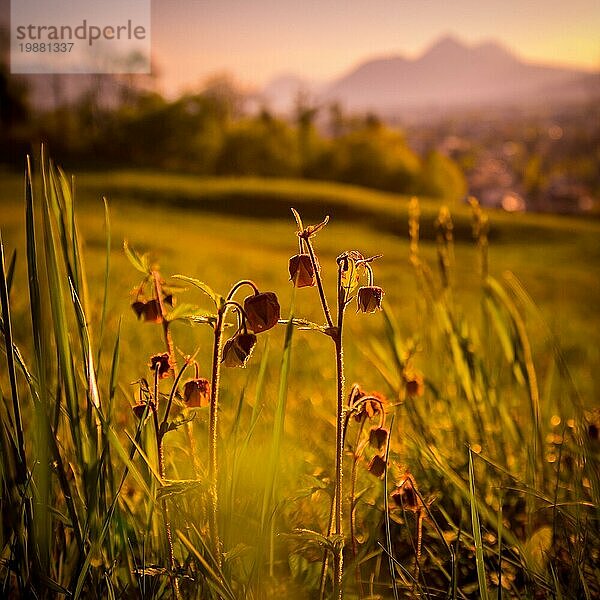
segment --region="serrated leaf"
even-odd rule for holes
[[[196,418],[196,414],[195,409],[189,409],[189,410],[180,414],[174,419],[168,423],[165,432],[174,431],[178,429],[185,424],[192,421]],[[195,412],[189,412],[193,410]]]
[[[225,301],[225,299],[221,295],[216,292],[209,286],[205,283],[197,279],[188,277],[183,275],[174,275],[173,278],[188,282],[198,288],[213,301],[218,311],[221,308]]]
[[[170,283],[166,284],[162,284],[162,290],[164,294],[171,294],[180,293],[188,290],[189,288],[186,286],[174,283]]]
[[[318,546],[332,550],[331,542],[326,536],[310,529],[297,528],[292,531],[292,534],[285,534],[288,536],[309,543],[318,545]]]
[[[131,248],[126,240],[124,240],[123,248],[126,256],[134,268],[144,274],[148,274],[151,270],[149,260],[147,254],[140,255],[135,249]]]
[[[206,314],[206,311],[194,305],[184,303],[178,305],[173,309],[167,313],[166,318],[167,321],[172,322],[176,320],[192,320],[201,319],[201,322],[210,322],[210,320],[216,320],[216,315]]]
[[[168,573],[167,569],[163,567],[157,566],[146,566],[145,568],[141,568],[133,569],[132,573],[138,576],[146,576],[151,577],[167,575]]]
[[[327,328],[327,325],[320,325],[316,323],[309,321],[305,319],[298,318],[294,318],[291,320],[292,325],[296,327],[300,330],[315,330],[320,331],[324,333]],[[286,319],[280,319],[277,323],[284,325],[288,325],[290,322],[290,320]]]
[[[202,485],[203,481],[194,479],[195,480],[165,480],[165,484],[160,487],[157,491],[157,500],[161,500],[168,497],[185,493],[196,489]]]
[[[287,534],[289,537],[301,540],[308,544],[314,544],[334,554],[338,553],[344,544],[344,537],[338,534],[333,534],[328,537],[310,529],[296,528],[291,534]]]
[[[329,487],[328,483],[314,476],[307,476],[303,478],[303,487],[297,490],[298,491],[287,499],[291,502],[296,501],[313,495],[315,492],[325,490]]]
[[[185,318],[181,319],[188,321],[192,324],[207,324],[213,327],[216,325],[217,319],[216,315],[195,315],[197,316],[192,316]],[[224,324],[224,330],[232,326],[232,325],[228,323]]]

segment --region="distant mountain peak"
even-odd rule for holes
[[[553,89],[551,96],[556,100],[581,95],[582,85],[576,91],[571,82],[584,74],[581,70],[527,62],[496,40],[487,40],[474,44],[466,43],[455,35],[448,34],[439,38],[418,57],[413,59],[398,55],[369,57],[342,76],[314,91],[322,102],[339,101],[350,111],[370,110],[389,114],[403,110],[441,109],[459,107],[513,105],[550,100],[544,90]],[[288,92],[296,87],[287,81]]]
[[[450,51],[458,49],[461,50],[466,50],[467,48],[466,44],[458,37],[452,34],[447,34],[442,36],[432,43],[424,53],[426,55],[432,52]]]
[[[473,47],[473,51],[477,52],[479,55],[484,56],[489,59],[503,59],[518,62],[518,58],[512,51],[502,44],[493,40],[486,40]]]

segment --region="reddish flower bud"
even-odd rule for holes
[[[159,377],[160,379],[168,377],[171,369],[171,365],[170,358],[168,353],[163,353],[161,354],[153,355],[150,360],[149,366],[151,371],[158,371]]]
[[[275,293],[271,292],[265,292],[247,297],[244,301],[244,310],[246,314],[248,325],[253,332],[258,333],[268,330],[276,325],[280,317],[280,307]]]
[[[309,254],[300,254],[291,257],[289,260],[289,267],[290,279],[297,288],[315,286],[316,284],[316,274]]]
[[[376,428],[372,428],[369,433],[369,444],[378,450],[382,450],[385,446],[388,438],[388,430],[382,427],[378,427]]]
[[[145,403],[138,403],[132,406],[132,410],[136,418],[140,419],[143,417],[144,413],[146,410],[147,404]]]
[[[369,394],[365,393],[356,385],[351,392],[350,403],[350,407],[357,407],[354,413],[354,418],[358,423],[367,419],[371,419],[380,414],[382,410],[382,406],[387,402],[384,396],[376,391]],[[372,398],[362,400],[367,396],[372,396]]]
[[[381,306],[384,293],[381,287],[375,286],[364,286],[359,288],[357,298],[358,312],[369,313],[373,313],[377,310],[381,310]]]
[[[224,344],[222,362],[228,367],[244,367],[252,352],[256,343],[256,335],[249,333],[244,333],[233,336]]]
[[[146,303],[141,301],[136,301],[131,304],[131,307],[136,314],[139,320],[143,314],[144,314],[145,310]]]
[[[414,398],[423,396],[424,392],[424,384],[423,377],[420,373],[416,372],[415,373],[405,374],[404,377],[405,388],[407,396]]]
[[[383,457],[377,454],[371,460],[368,466],[369,472],[377,477],[381,477],[385,473],[386,467],[386,462]]]
[[[416,485],[412,476],[409,473],[404,480],[399,484],[394,492],[392,492],[391,497],[394,503],[400,508],[414,512],[422,508],[422,502],[416,490]]]
[[[188,408],[200,408],[209,405],[210,399],[210,384],[208,380],[204,378],[196,378],[186,382],[184,386],[184,401]]]
[[[144,316],[144,321],[154,323],[162,323],[162,314],[159,301],[155,299],[151,299],[144,304],[143,314]]]

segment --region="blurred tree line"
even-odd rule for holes
[[[170,100],[152,91],[137,89],[128,82],[104,76],[102,85],[93,85],[73,101],[58,103],[46,110],[34,110],[23,81],[9,75],[6,67],[0,65],[0,98],[2,126],[0,132],[1,162],[22,161],[23,147],[43,140],[48,143],[54,156],[64,164],[85,168],[130,167],[165,169],[202,175],[292,177],[338,181],[394,192],[456,198],[465,195],[466,184],[462,171],[450,158],[434,150],[420,156],[411,149],[401,131],[387,126],[374,115],[347,117],[338,105],[316,108],[299,97],[294,116],[285,120],[257,104],[248,111],[246,97],[227,78],[219,77],[209,80],[200,93],[189,94]]]

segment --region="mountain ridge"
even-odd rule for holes
[[[474,107],[480,105],[523,105],[539,102],[555,102],[581,100],[586,92],[586,86],[575,83],[594,74],[584,69],[528,62],[495,40],[486,40],[470,46],[453,35],[446,35],[436,41],[417,57],[409,58],[401,54],[393,54],[365,59],[335,79],[316,86],[297,76],[293,85],[287,85],[286,92],[289,98],[294,91],[309,92],[320,103],[338,102],[348,111],[373,111],[382,113],[426,106],[443,108]],[[267,85],[265,95],[268,101],[273,98],[274,88]],[[276,105],[281,106],[286,103],[279,97]]]

